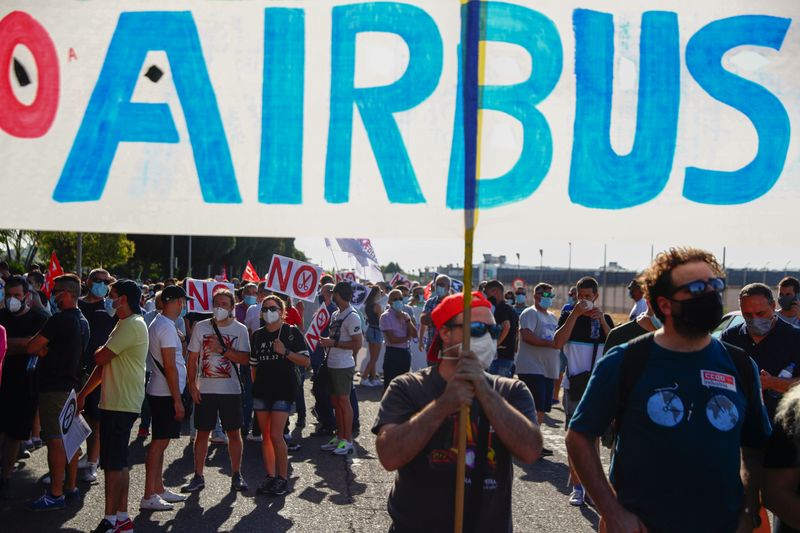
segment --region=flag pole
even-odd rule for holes
[[[482,73],[479,49],[481,28],[480,21],[482,4],[480,0],[462,0],[461,10],[463,69],[463,125],[465,164],[464,185],[464,274],[463,284],[464,303],[463,322],[465,324],[462,345],[462,351],[470,350],[470,337],[468,325],[471,321],[472,275],[473,242],[477,216],[477,177],[479,166],[479,140],[480,136],[479,105],[479,79]],[[467,429],[470,417],[468,406],[462,406],[459,411],[455,497],[454,532],[461,533],[463,529],[465,499],[466,449]]]

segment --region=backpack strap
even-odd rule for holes
[[[746,399],[749,403],[752,397],[754,390],[754,384],[756,377],[750,358],[744,350],[725,341],[720,341],[735,365],[737,373],[741,383]]]
[[[633,389],[642,375],[645,369],[654,345],[654,332],[649,332],[630,341],[623,355],[620,371],[619,392],[619,401],[616,418],[616,430],[619,431],[623,414]]]

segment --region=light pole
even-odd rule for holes
[[[518,261],[518,277],[520,277],[521,270],[520,253],[518,252],[516,252],[516,257]]]
[[[170,254],[169,265],[170,263],[169,270],[169,277],[172,278],[174,277],[175,260],[174,239],[174,235],[170,235]]]
[[[769,260],[768,262],[766,262],[763,268],[763,270],[762,283],[766,285],[767,269],[768,265],[770,264]]]
[[[539,249],[540,259],[539,280],[540,284],[543,280],[543,249]]]
[[[784,267],[784,277],[787,277],[788,275],[788,266],[790,265],[791,261],[792,260],[788,260]]]
[[[568,287],[567,291],[568,290],[571,283],[571,266],[572,246],[572,242],[568,242],[569,247],[568,264],[567,280],[566,280]]]

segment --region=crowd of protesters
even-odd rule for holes
[[[129,444],[132,432],[152,437],[147,448],[141,510],[168,511],[205,486],[204,467],[210,442],[228,446],[232,491],[250,490],[242,470],[243,439],[259,441],[265,470],[255,493],[279,498],[290,492],[288,452],[300,446],[288,433],[291,415],[302,428],[310,411],[317,424],[311,435],[329,438],[320,448],[338,456],[353,455],[360,426],[357,386],[385,389],[373,430],[380,464],[397,473],[388,506],[393,531],[440,531],[452,529],[454,488],[459,408],[470,406],[464,520],[473,531],[510,530],[513,459],[529,463],[550,455],[539,428],[557,403],[564,407],[571,506],[595,505],[605,532],[752,531],[761,528],[770,508],[778,533],[800,530],[800,381],[800,281],[787,276],[776,289],[755,282],[740,289],[740,314],[723,322],[724,272],[711,253],[680,247],[664,252],[627,288],[634,303],[628,321],[618,325],[599,307],[599,284],[587,276],[570,289],[559,314],[553,311],[558,296],[550,283],[508,290],[499,280],[483,281],[472,295],[469,323],[465,319],[464,294],[453,289],[454,281],[440,274],[426,286],[416,282],[365,284],[368,293],[363,305],[353,304],[353,283],[322,276],[314,305],[271,292],[265,283],[232,281],[235,290],[215,289],[210,313],[187,313],[188,296],[183,280],[134,282],[97,267],[84,279],[67,273],[47,282],[38,268],[20,276],[0,261],[0,366],[1,499],[9,494],[15,462],[45,444],[49,469],[45,494],[26,504],[33,511],[60,509],[79,494],[78,481],[95,482],[101,468],[105,483],[105,511],[96,532],[133,532],[129,508]],[[190,420],[195,472],[186,485],[170,488],[163,485],[164,455],[171,440],[180,438],[183,420]],[[58,417],[72,390],[92,432],[83,449],[67,458]],[[314,350],[305,341],[304,315],[324,306],[332,317]],[[600,460],[600,442],[612,450],[611,470],[605,473]],[[313,409],[305,409],[306,376],[312,378]],[[465,335],[470,337],[470,351],[461,350]],[[357,368],[361,348],[366,352],[362,368]]]

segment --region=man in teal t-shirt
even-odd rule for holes
[[[758,521],[757,489],[749,484],[749,475],[740,478],[740,457],[744,457],[745,471],[749,474],[761,465],[760,453],[771,431],[761,396],[755,365],[743,353],[731,354],[724,345],[709,335],[722,316],[721,291],[724,287],[719,266],[711,254],[697,249],[674,249],[659,255],[643,276],[652,308],[664,324],[649,342],[645,364],[625,394],[621,390],[622,366],[628,343],[614,348],[599,362],[570,424],[567,443],[570,459],[597,506],[609,531],[641,531],[644,525],[648,532],[733,532],[746,521]],[[605,478],[594,442],[621,411],[622,419],[611,470],[611,486]],[[746,377],[740,376],[733,355],[754,368]],[[627,398],[621,405],[621,393]]]

